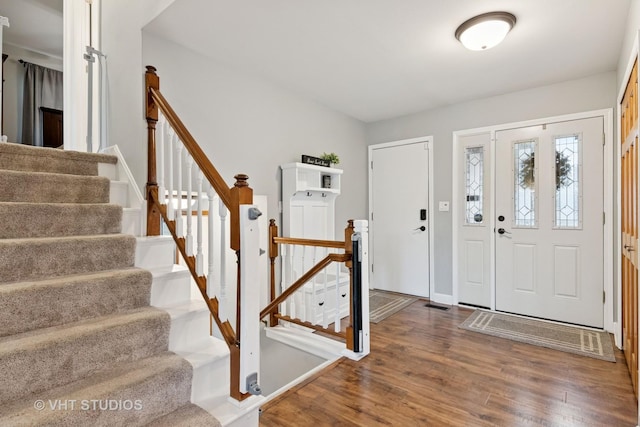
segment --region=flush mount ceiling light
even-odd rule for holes
[[[513,14],[506,12],[490,12],[473,17],[466,21],[459,26],[456,31],[455,36],[467,49],[474,50],[487,50],[497,45],[504,40],[508,32],[512,29],[516,22],[516,18]]]

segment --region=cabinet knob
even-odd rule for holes
[[[324,305],[324,301],[318,303],[319,306],[323,306]]]

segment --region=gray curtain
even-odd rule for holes
[[[39,107],[45,107],[59,110],[63,110],[63,73],[59,71],[29,63],[25,63],[26,71],[24,83],[23,112],[22,135],[22,143],[28,145],[43,146],[42,123],[42,113]]]

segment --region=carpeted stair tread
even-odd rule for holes
[[[23,281],[108,270],[130,267],[134,265],[136,240],[133,236],[118,234],[113,235],[18,239],[0,239],[0,284]]]
[[[36,147],[12,143],[0,143],[0,169],[39,172],[47,172],[64,174],[83,175],[97,175],[98,171],[98,163],[117,164],[117,157],[112,155],[87,153],[40,147]]]
[[[0,389],[0,401],[12,400],[28,394],[63,385],[102,370],[110,364],[140,359],[164,351],[168,348],[168,340],[170,325],[170,316],[164,311],[149,306],[130,311],[37,330],[0,338],[0,363],[3,367],[2,382]]]
[[[121,269],[58,277],[37,281],[11,283],[0,286],[0,336],[7,336],[47,327],[55,326],[143,307],[149,305],[152,276],[150,272],[136,268]]]
[[[178,426],[199,427],[220,427],[221,423],[216,418],[200,407],[194,404],[187,404],[166,415],[147,424],[147,427],[174,427]]]
[[[110,181],[107,177],[91,176],[82,176],[48,173],[15,171],[9,170],[0,170],[0,202],[24,202],[47,203],[108,203],[110,196]]]
[[[6,239],[40,237],[74,236],[85,235],[112,234],[120,233],[122,224],[122,207],[118,205],[102,204],[39,203],[17,202],[0,202],[0,216],[5,224],[0,229],[0,239]]]
[[[163,352],[156,355],[130,362],[117,364],[109,369],[63,386],[19,398],[0,406],[0,423],[3,427],[44,425],[53,426],[143,426],[189,403],[192,368],[188,362],[170,352]],[[122,405],[136,405],[133,410],[100,410],[100,405],[107,408],[110,402]],[[57,402],[65,402],[68,408],[75,401],[73,410],[56,408]],[[42,401],[45,406],[43,410],[35,409],[36,401]],[[95,405],[98,410],[83,410],[83,406],[90,409]]]

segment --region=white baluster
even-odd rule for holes
[[[203,251],[202,242],[203,244],[202,230],[203,226],[202,221],[202,202],[203,196],[202,192],[203,176],[202,172],[198,169],[197,185],[198,183],[197,198],[197,242],[196,265],[196,272],[198,276],[203,276],[204,272],[203,259]]]
[[[219,282],[220,290],[220,302],[221,314],[226,308],[227,304],[225,304],[227,299],[226,280],[226,265],[227,243],[227,233],[226,222],[228,211],[226,206],[220,198],[218,212],[220,220],[220,249],[220,284]],[[208,214],[212,215],[212,211]]]
[[[296,249],[297,245],[292,245],[290,258],[291,270],[291,280],[290,285],[296,282],[297,276],[294,264],[295,258]],[[290,313],[290,317],[295,318],[296,316],[296,299],[294,294],[291,298],[289,309]]]
[[[308,284],[304,284],[297,293],[299,302],[299,309],[300,313],[299,317],[302,321],[307,320],[307,311],[305,293],[305,288]],[[301,247],[302,252],[301,263],[301,267],[300,271],[304,274],[307,270],[305,260],[305,255],[307,251],[306,245]]]
[[[187,151],[186,155],[187,159],[187,217],[187,231],[185,243],[186,247],[186,252],[188,256],[193,256],[194,252],[193,247],[192,217],[192,199],[193,163],[193,159]]]
[[[287,272],[288,268],[287,263],[287,244],[281,244],[280,247],[280,260],[282,268],[281,281],[281,291],[280,289],[281,295],[287,288]],[[287,314],[287,304],[286,300],[279,306],[279,311],[283,316]]]
[[[207,285],[208,289],[207,291],[210,296],[216,296],[219,294],[219,290],[217,286],[214,286],[214,253],[215,255],[214,246],[214,199],[215,193],[213,187],[209,184],[207,193],[208,197],[208,266]]]
[[[176,229],[176,233],[178,237],[184,237],[182,214],[183,204],[182,195],[183,191],[182,186],[182,159],[183,145],[181,141],[177,140],[177,144],[175,148],[177,165],[177,208],[175,212]]]
[[[335,321],[334,328],[335,332],[340,332],[341,328],[340,307],[340,292],[339,283],[340,275],[339,277],[340,271],[340,264],[336,262],[336,267],[335,290],[336,288],[335,296],[336,300],[335,305]]]
[[[170,128],[168,149],[168,191],[167,212],[167,216],[169,220],[174,220],[173,191],[173,152],[174,140],[178,138],[172,128],[171,130]]]
[[[158,161],[159,163],[157,167],[157,175],[159,191],[158,197],[161,204],[165,204],[166,191],[164,183],[164,174],[165,170],[164,155],[164,147],[166,140],[166,136],[168,125],[165,118],[161,115],[160,117],[157,135],[158,149],[159,154]]]
[[[323,299],[326,303],[328,296],[328,272],[327,274],[328,266],[323,271]],[[327,311],[327,304],[325,303],[322,307],[322,325],[324,328],[328,328],[329,322]],[[329,253],[329,249],[325,247],[324,253],[326,258]]]
[[[317,281],[318,275],[315,275],[312,280],[312,287],[311,306],[309,309],[309,317],[312,319],[308,319],[314,324],[318,323],[317,322],[317,318],[316,314],[317,310],[317,299],[316,295],[317,289]],[[313,247],[313,252],[312,263],[314,266],[317,262],[317,255],[318,247]]]

